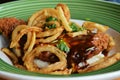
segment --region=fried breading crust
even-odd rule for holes
[[[0,32],[2,32],[2,33],[5,37],[10,38],[11,36],[11,34],[14,29],[17,25],[26,24],[26,22],[22,20],[16,19],[18,18],[10,17],[8,18],[0,18]]]

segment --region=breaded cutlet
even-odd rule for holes
[[[27,23],[23,20],[18,19],[14,17],[11,17],[7,18],[0,18],[0,31],[5,37],[10,38],[12,33],[12,32],[16,26],[24,24],[25,24]]]

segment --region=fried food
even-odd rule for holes
[[[110,56],[108,55],[110,50],[112,50],[112,49],[116,44],[112,36],[108,35],[106,32],[109,28],[110,27],[106,26],[93,22],[87,21],[84,22],[82,26],[81,26],[77,23],[70,21],[70,12],[68,6],[64,4],[56,4],[58,5],[54,8],[45,8],[37,12],[33,13],[31,17],[29,19],[27,24],[26,25],[24,21],[19,20],[15,18],[8,18],[0,19],[0,30],[4,33],[2,34],[6,36],[10,35],[10,45],[6,48],[2,48],[2,51],[6,53],[11,59],[16,67],[26,69],[26,70],[45,74],[66,75],[68,75],[76,73],[81,73],[88,72],[104,68],[109,66],[115,63],[120,60],[120,52],[116,52],[116,53]]]
[[[11,39],[12,41],[15,40],[15,39],[21,30],[27,28],[28,26],[23,25],[19,25],[16,27],[15,28],[12,33]],[[21,57],[22,56],[21,52],[20,45],[19,43],[16,43],[16,45],[13,49],[13,50],[17,57]]]
[[[102,32],[106,32],[109,28],[110,27],[106,26],[96,23],[88,21],[87,21],[83,23],[83,26],[87,29],[94,32],[98,31]]]
[[[65,17],[67,18],[65,19],[69,22],[71,17],[69,8],[68,7],[66,4],[57,4],[56,8],[59,7],[61,7]]]
[[[9,18],[0,18],[0,30],[4,36],[7,36],[5,37],[10,38],[12,33],[12,32],[17,25],[26,24],[26,22],[22,20],[20,20],[16,18],[11,17]]]
[[[12,48],[16,45],[17,45],[18,42],[23,35],[28,33],[30,30],[30,32],[33,31],[37,32],[41,31],[41,29],[36,27],[27,27],[26,26],[28,25],[22,25],[25,26],[26,28],[27,29],[22,29],[19,34],[14,38],[16,39],[13,39],[10,45],[10,48]],[[21,27],[21,25],[17,27],[16,28],[17,31],[17,28]],[[13,32],[12,34],[14,35],[16,33]]]
[[[27,36],[27,40],[24,46],[24,47],[25,52],[28,48],[31,42],[31,38],[32,34],[31,32],[28,32]]]
[[[11,51],[7,48],[2,48],[1,50],[8,56],[9,56],[11,60],[12,60],[14,64],[18,63],[18,59],[16,55]]]
[[[31,36],[30,39],[29,39],[29,36],[25,45],[24,45],[24,52],[25,52],[25,54],[23,58],[23,60],[24,60],[27,54],[29,54],[29,52],[31,52],[35,44],[36,41],[36,35],[35,32],[30,33],[32,34]],[[29,33],[28,34],[29,35]],[[28,44],[27,43],[28,42]],[[29,40],[28,39],[29,39]]]
[[[62,32],[63,30],[63,28],[61,27],[57,27],[59,28],[51,29],[41,32],[37,33],[36,37],[39,38],[41,38],[51,36],[57,33],[58,32]]]
[[[83,73],[97,70],[107,67],[119,61],[120,61],[120,53],[116,53],[111,56],[107,57],[106,57],[100,60],[93,65],[87,68],[79,70],[78,72],[81,73]]]
[[[82,37],[82,40],[81,38],[77,38],[74,40],[72,40],[70,41],[71,45],[71,51],[68,55],[68,64],[71,64],[68,66],[73,66],[71,67],[75,70],[73,71],[77,71],[83,67],[90,65],[86,62],[86,61],[96,55],[100,53],[101,51],[103,55],[104,54],[107,54],[103,52],[106,51],[107,51],[108,46],[110,41],[109,37],[105,34],[103,33],[99,33],[95,34],[91,33],[90,34]],[[84,65],[82,66],[79,65],[82,63],[84,63]],[[78,42],[77,44],[73,44],[77,42]]]
[[[71,32],[72,30],[69,25],[69,23],[68,23],[66,18],[65,17],[64,13],[61,7],[59,6],[55,8],[58,10],[58,13],[62,22],[63,25],[66,31]]]
[[[67,33],[68,36],[73,37],[74,37],[82,35],[87,35],[87,30],[83,30],[85,31],[73,32]]]
[[[42,42],[42,43],[49,43],[55,40],[61,35],[61,33],[63,32],[63,28],[61,27],[54,29],[54,31],[53,30],[48,30],[49,31],[42,32],[38,34],[41,34],[41,35],[38,35],[39,37],[43,37],[43,38],[41,38],[36,40],[36,43]],[[51,31],[53,31],[52,33]],[[43,33],[44,35],[42,35]],[[50,32],[51,32],[51,33]],[[48,34],[49,33],[49,34]],[[44,37],[43,36],[44,36]]]
[[[58,4],[56,7],[56,9],[52,8],[49,8],[43,9],[35,13],[29,18],[28,25],[31,26],[36,26],[44,28],[42,27],[45,26],[47,24],[51,25],[52,24],[48,24],[51,22],[55,24],[57,27],[62,26],[66,29],[65,30],[69,32],[72,31],[72,30],[69,25],[70,15],[69,8],[64,4]],[[56,22],[59,22],[59,24],[57,23],[56,25]],[[51,21],[50,18],[52,19]],[[50,20],[50,22],[48,21]]]
[[[67,64],[65,63],[67,63],[65,53],[61,51],[55,47],[51,45],[42,45],[44,46],[39,46],[34,49],[26,56],[24,66],[25,64],[28,70],[37,72],[42,73],[46,73],[47,74],[56,70],[61,70],[65,69]],[[43,51],[44,52],[47,51],[51,53],[56,55],[59,59],[59,61],[49,65],[49,66],[42,68],[38,68],[38,66],[36,66],[35,62],[34,64],[34,60],[37,56],[39,59],[39,53],[40,55]]]
[[[64,69],[66,70],[55,71],[50,73],[50,74],[59,75],[70,75],[72,71],[72,69]]]
[[[29,45],[27,52],[30,52],[33,48],[35,44],[36,39],[36,35],[35,32],[32,32],[32,38]]]
[[[10,45],[10,48],[13,48],[14,51],[17,56],[17,57],[21,57],[22,55],[20,47],[21,47],[20,43],[19,42],[22,37],[26,34],[28,34],[29,37],[28,38],[26,43],[25,44],[24,50],[29,52],[30,51],[31,51],[34,45],[35,41],[36,36],[35,38],[36,35],[33,31],[37,32],[36,31],[38,32],[42,30],[41,29],[36,27],[29,27],[26,25],[20,25],[16,27],[12,33],[12,41]]]
[[[59,17],[57,16],[59,16],[57,10],[53,8],[45,8],[47,9],[43,9],[35,13],[30,17],[28,21],[28,25],[31,26],[43,27],[46,22],[46,18],[48,18],[52,16],[53,17],[58,19],[59,21]]]

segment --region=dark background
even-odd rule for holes
[[[0,0],[0,3],[3,3],[13,1],[17,1],[15,0]]]

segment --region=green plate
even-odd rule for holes
[[[16,1],[3,4],[0,4],[0,17],[17,17],[17,18],[26,20],[35,12],[43,8],[55,7],[57,3],[64,3],[68,5],[70,9],[71,13],[71,15],[72,19],[87,20],[93,21],[98,23],[107,25],[119,32],[120,32],[120,4],[116,3],[113,3],[100,0],[18,0],[20,1]],[[17,74],[27,75],[39,77],[61,77],[61,76],[42,74],[31,72],[24,70],[19,69],[12,66],[6,63],[0,59],[0,71],[4,71]],[[77,77],[86,76],[90,76],[108,73],[118,71],[120,71],[120,62],[117,62],[117,63],[113,65],[103,69],[87,73],[78,74],[74,74],[67,76],[63,76],[62,74],[62,77]]]

